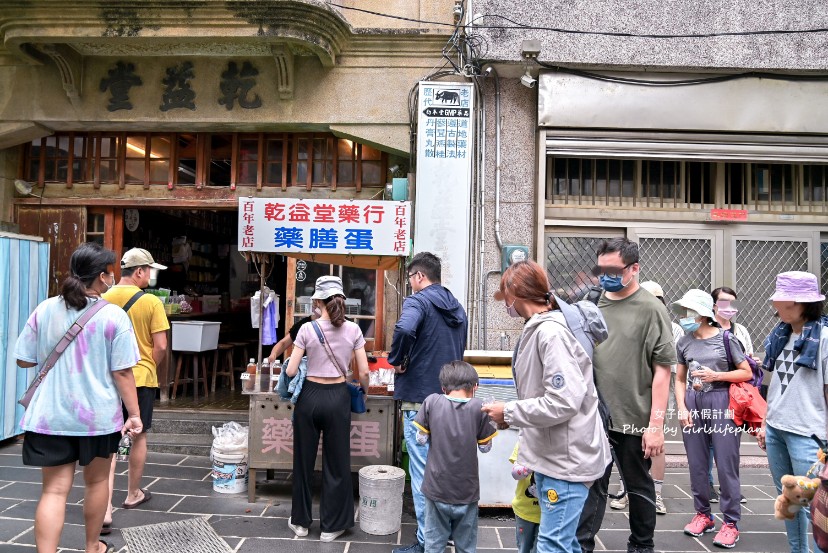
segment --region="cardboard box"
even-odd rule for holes
[[[172,321],[172,351],[178,351],[199,352],[213,350],[217,349],[220,326],[221,322],[203,321]]]

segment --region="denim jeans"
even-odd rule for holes
[[[812,438],[773,428],[766,424],[766,449],[770,469],[777,491],[781,495],[781,477],[786,474],[804,476],[816,460],[818,447]],[[791,553],[807,553],[809,549],[809,542],[812,551],[820,552],[813,541],[809,531],[810,510],[806,507],[800,510],[793,521],[785,521],[786,530]]]
[[[472,553],[476,552],[478,523],[478,504],[451,504],[434,501],[424,497],[425,537],[424,547],[425,553],[445,553],[448,539],[453,538],[456,553]]]
[[[550,477],[536,472],[535,477],[540,504],[541,516],[536,549],[538,553],[581,553],[581,547],[576,536],[579,521],[589,489],[586,484],[566,481]]]
[[[523,519],[515,514],[516,527],[515,530],[517,547],[518,553],[536,553],[536,544],[540,525],[536,523]]]
[[[418,444],[416,440],[417,429],[412,423],[418,411],[404,410],[402,414],[403,418],[403,434],[409,458],[409,471],[412,493],[418,525],[416,536],[420,544],[425,543],[424,529],[425,523],[425,498],[421,491],[426,461],[429,449],[429,443],[422,445]]]

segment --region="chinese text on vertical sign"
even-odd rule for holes
[[[371,200],[359,200],[239,198],[239,240],[238,247],[241,251],[317,253],[395,256],[407,256],[409,252],[411,202],[394,202]]]
[[[470,117],[470,89],[465,87],[458,87],[454,89],[442,87],[423,86],[421,90],[423,95],[422,102],[424,108],[423,113],[426,117],[425,126],[425,147],[424,154],[426,158],[449,158],[466,159],[468,155],[468,144]]]

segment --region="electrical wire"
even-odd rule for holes
[[[639,33],[614,31],[592,31],[533,25],[528,25],[498,14],[483,14],[474,18],[470,26],[476,29],[525,30],[533,30],[553,32],[563,34],[597,36],[660,39],[688,39],[730,37],[776,35],[811,34],[828,33],[828,27],[821,27],[798,29],[771,29],[748,31],[730,31],[703,33],[681,33],[677,34]],[[412,18],[328,2],[329,6],[345,10],[350,10],[386,18],[436,26],[456,28],[456,24]],[[511,23],[508,25],[491,25],[479,24],[475,22],[487,18],[495,18]]]
[[[828,81],[828,75],[823,74],[815,75],[789,75],[754,71],[688,79],[670,80],[657,80],[639,79],[615,76],[559,66],[535,60],[542,67],[562,73],[569,74],[600,81],[642,86],[659,87],[675,87],[717,83],[749,78],[760,78],[784,81]]]

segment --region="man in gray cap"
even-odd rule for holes
[[[122,507],[128,509],[136,507],[150,499],[152,494],[140,488],[147,452],[146,431],[151,428],[153,405],[158,386],[157,368],[167,357],[167,331],[170,327],[162,302],[155,295],[143,293],[143,289],[155,284],[157,271],[168,268],[157,263],[146,249],[132,248],[124,254],[121,261],[121,277],[118,283],[102,296],[106,300],[123,308],[132,322],[142,360],[133,368],[144,432],[133,438],[129,461],[128,493]],[[110,481],[110,504],[104,522],[103,534],[111,531],[111,502],[115,463],[113,459]]]

